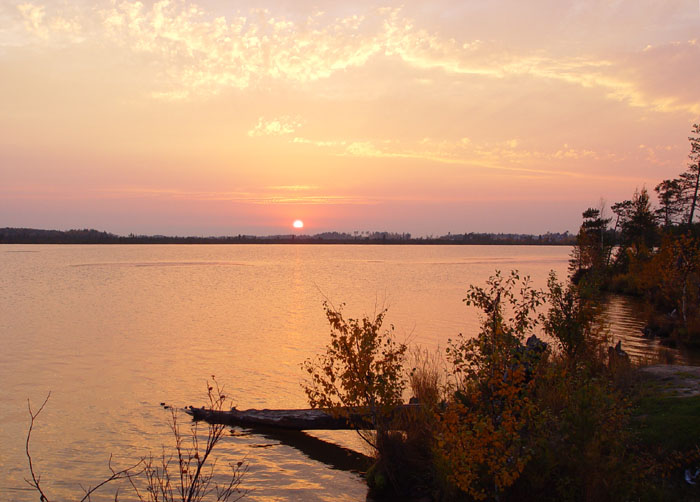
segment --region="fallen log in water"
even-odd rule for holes
[[[358,412],[344,413],[340,416],[335,416],[318,409],[260,409],[237,410],[233,408],[229,411],[220,411],[190,406],[184,410],[196,420],[203,420],[209,423],[255,427],[270,427],[293,430],[317,430],[366,429],[373,429],[369,412]],[[414,404],[406,404],[398,407],[392,411],[391,415],[409,415],[418,410],[420,405]]]

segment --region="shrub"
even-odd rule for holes
[[[534,310],[542,302],[542,294],[531,288],[527,277],[521,280],[516,271],[505,278],[498,272],[487,281],[487,288],[471,286],[464,301],[468,305],[478,306],[485,314],[481,331],[476,338],[468,339],[461,336],[447,348],[447,355],[452,364],[455,390],[440,421],[437,448],[449,472],[448,477],[458,488],[477,500],[497,498],[516,481],[530,458],[532,449],[532,435],[537,419],[537,411],[531,398],[534,381],[530,374],[538,362],[524,351],[522,343],[526,334],[535,324]],[[506,317],[505,308],[510,309],[510,317]]]
[[[313,359],[307,359],[302,365],[310,378],[303,386],[311,407],[324,409],[337,416],[348,416],[356,414],[367,414],[379,439],[374,438],[364,430],[366,426],[358,424],[358,434],[376,450],[381,436],[388,431],[393,410],[401,403],[406,382],[403,372],[403,363],[408,346],[395,342],[392,325],[389,330],[382,330],[386,309],[381,311],[372,318],[365,317],[361,320],[351,318],[345,319],[342,313],[343,304],[337,310],[324,301],[324,309],[331,328],[331,340],[324,353]]]
[[[570,365],[585,363],[600,363],[603,352],[603,344],[608,339],[594,320],[599,313],[598,298],[581,294],[580,288],[570,283],[566,286],[559,282],[555,273],[551,271],[548,280],[548,289],[544,296],[548,305],[548,311],[540,316],[544,332],[557,344],[557,350]]]
[[[515,498],[572,501],[605,501],[626,500],[635,490],[635,462],[630,434],[627,427],[629,423],[629,407],[621,392],[615,388],[612,379],[586,364],[573,366],[562,356],[554,356],[538,377],[533,400],[539,412],[540,423],[536,433],[535,447],[529,462],[513,492]]]
[[[461,335],[449,343],[446,353],[449,370],[443,380],[438,357],[416,351],[414,368],[408,379],[421,405],[417,412],[391,423],[390,408],[399,404],[404,385],[401,368],[406,348],[391,341],[391,332],[380,332],[384,311],[374,319],[348,320],[326,305],[326,313],[332,326],[331,341],[324,355],[304,365],[313,380],[305,388],[312,405],[338,411],[370,406],[382,411],[376,417],[378,462],[367,474],[368,482],[375,492],[390,489],[402,496],[429,497],[435,500],[539,500],[604,501],[640,499],[650,481],[643,479],[657,467],[637,447],[630,430],[629,384],[622,369],[606,365],[608,339],[595,321],[598,311],[596,290],[584,281],[579,286],[563,285],[551,273],[546,293],[532,288],[528,279],[513,272],[505,276],[497,272],[482,287],[470,286],[464,302],[483,311],[481,330],[473,339]],[[553,343],[551,349],[535,339],[535,343],[523,343],[540,322]],[[546,300],[548,307],[543,314],[536,311]]]
[[[178,418],[177,408],[170,407],[171,415],[170,426],[174,441],[174,454],[167,455],[165,448],[159,459],[149,456],[142,459],[145,488],[139,489],[139,484],[132,475],[128,479],[140,502],[201,502],[211,498],[219,502],[238,501],[247,494],[239,488],[245,469],[242,461],[229,465],[230,473],[226,482],[220,485],[214,481],[215,469],[215,461],[210,461],[212,452],[223,436],[227,425],[214,423],[207,424],[206,435],[201,434],[198,421],[191,421],[189,434],[183,434]],[[212,375],[212,382],[207,382],[207,394],[210,410],[221,411],[229,408],[224,390]]]
[[[447,349],[453,367],[454,391],[439,422],[437,447],[449,480],[468,497],[477,500],[618,500],[630,498],[638,488],[639,475],[633,471],[639,465],[627,427],[630,415],[628,402],[617,387],[617,376],[606,369],[604,345],[607,339],[595,325],[593,317],[597,311],[593,296],[583,297],[575,286],[562,286],[551,274],[547,293],[534,290],[513,271],[507,278],[497,274],[489,279],[486,288],[470,287],[465,303],[481,308],[485,315],[480,333],[473,339],[460,338]],[[539,318],[544,330],[556,342],[556,350],[534,351],[523,347],[524,337],[533,330]],[[535,310],[546,298],[549,310],[538,316]]]
[[[218,502],[234,502],[244,497],[248,493],[239,488],[246,469],[242,461],[230,465],[230,475],[223,485],[214,482],[214,474],[215,462],[211,456],[213,450],[225,433],[226,426],[221,424],[208,424],[204,438],[198,422],[192,422],[189,434],[183,434],[178,419],[178,413],[175,408],[169,407],[171,414],[170,426],[175,442],[175,454],[168,454],[164,447],[161,457],[155,458],[151,455],[140,459],[136,464],[121,470],[113,468],[110,457],[108,468],[112,474],[93,486],[87,488],[81,502],[89,502],[94,493],[108,484],[120,480],[128,480],[139,502],[201,502],[212,499]],[[50,392],[38,411],[34,412],[28,401],[30,424],[26,440],[26,451],[31,479],[28,483],[39,494],[41,502],[50,502],[49,498],[41,485],[41,477],[36,472],[30,452],[31,435],[37,418],[43,410],[50,397]],[[221,411],[226,408],[227,399],[224,390],[212,375],[212,383],[207,382],[207,393],[210,410]],[[119,497],[118,489],[115,494],[115,502]]]
[[[628,430],[630,415],[629,403],[624,394],[629,385],[629,365],[606,365],[608,336],[595,320],[600,310],[596,296],[582,294],[579,288],[572,285],[563,286],[552,272],[549,278],[546,295],[548,311],[540,316],[545,333],[557,344],[557,349],[539,369],[531,396],[539,419],[533,442],[535,446],[529,463],[512,493],[515,498],[584,501],[625,499],[636,491],[638,478],[633,470],[637,467],[637,460],[632,448],[633,442]]]

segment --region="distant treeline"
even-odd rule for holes
[[[548,233],[540,235],[500,233],[477,233],[449,234],[441,236],[412,237],[410,233],[366,232],[343,233],[339,232],[326,232],[313,235],[284,235],[262,236],[247,235],[227,236],[195,237],[153,235],[134,235],[122,236],[92,229],[77,229],[65,231],[22,228],[1,228],[0,233],[0,244],[7,244],[409,244],[520,245],[574,245],[576,236],[568,233]]]

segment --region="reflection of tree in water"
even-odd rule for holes
[[[363,454],[337,445],[310,435],[302,431],[288,430],[283,430],[272,428],[258,427],[260,428],[243,429],[233,428],[231,434],[237,436],[257,436],[292,447],[311,459],[325,464],[333,469],[352,472],[365,472],[374,460],[370,457]],[[261,445],[261,447],[273,445]]]

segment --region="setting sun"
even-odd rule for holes
[[[300,229],[304,227],[304,224],[302,220],[298,220],[298,219],[293,222],[293,227],[296,229]]]

